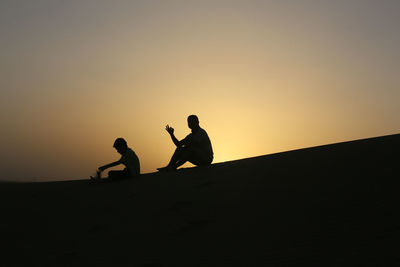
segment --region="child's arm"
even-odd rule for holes
[[[118,165],[122,163],[119,161],[117,161],[100,167],[98,168],[100,171],[104,171],[104,170]]]

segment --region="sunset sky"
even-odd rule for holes
[[[171,1],[167,0],[129,1],[84,0],[70,1],[31,1],[1,0],[0,5],[0,121],[1,125],[0,140],[0,180],[27,181],[58,180],[87,178],[99,166],[120,158],[112,146],[116,137],[124,137],[140,159],[143,173],[152,172],[166,164],[175,147],[164,129],[166,124],[173,126],[178,140],[190,133],[185,120],[189,114],[198,114],[201,126],[209,133],[215,153],[214,163],[312,146],[389,134],[400,133],[400,0],[346,0],[206,1]]]

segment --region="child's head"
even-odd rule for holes
[[[128,148],[127,143],[123,138],[117,138],[114,143],[113,147],[117,150],[118,153],[123,154],[126,150]]]

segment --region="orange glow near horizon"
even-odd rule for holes
[[[400,132],[400,126],[398,98],[400,100],[398,65],[393,58],[399,58],[400,38],[393,25],[400,25],[396,9],[372,4],[364,14],[353,4],[312,2],[316,12],[305,9],[301,3],[261,3],[257,1],[201,3],[193,4],[177,1],[153,4],[135,1],[116,5],[103,0],[85,4],[65,3],[63,8],[47,3],[28,4],[23,8],[9,3],[5,8],[12,16],[3,14],[10,28],[4,28],[4,42],[0,48],[4,55],[1,99],[2,149],[2,180],[53,180],[86,178],[99,166],[118,159],[120,155],[111,147],[116,137],[124,137],[139,156],[143,173],[152,172],[168,163],[175,147],[164,129],[166,124],[172,125],[179,140],[190,132],[186,123],[186,116],[197,113],[201,126],[209,133],[214,151],[214,162],[222,162],[300,148]],[[379,25],[368,25],[373,12],[385,14],[386,21]]]

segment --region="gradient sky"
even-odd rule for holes
[[[216,162],[226,161],[299,148],[400,132],[400,0],[355,0],[197,1],[107,1],[103,0],[83,1],[31,1],[1,0],[0,5],[0,121],[1,125],[0,152],[1,179],[18,181],[80,179],[88,177],[99,166],[118,159],[119,155],[112,147],[115,138],[124,137],[140,158],[143,172],[151,172],[167,163],[174,147],[164,128],[166,124],[173,126],[179,140],[187,135],[186,116],[197,113],[202,127],[207,130],[213,144]]]

